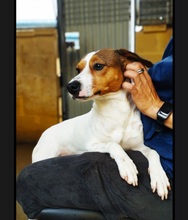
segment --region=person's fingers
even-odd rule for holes
[[[132,83],[128,82],[124,81],[126,82],[123,82],[122,87],[127,90],[130,91],[132,90],[134,85]]]
[[[126,65],[126,70],[132,70],[137,72],[138,70],[143,69],[145,70],[145,66],[143,65],[141,64],[143,63],[137,62],[133,62]]]
[[[124,76],[132,79],[136,78],[139,74],[134,70],[131,69],[130,71],[129,69],[124,72]]]
[[[124,76],[129,78],[132,79],[132,80],[136,85],[138,84],[139,86],[142,80],[143,83],[148,82],[150,85],[152,82],[151,78],[146,69],[141,63],[137,62],[134,62],[127,64],[126,69],[126,71],[124,72]]]
[[[145,76],[141,76],[144,74],[142,73],[140,73],[140,74],[133,70],[126,70],[124,74],[124,76],[130,79],[130,83],[135,85],[136,86],[141,84],[143,80],[144,82],[146,81]]]

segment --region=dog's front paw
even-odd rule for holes
[[[169,180],[164,170],[163,169],[159,171],[149,170],[148,169],[150,176],[151,180],[150,185],[151,183],[151,187],[153,192],[157,192],[157,193],[161,198],[161,200],[167,199],[168,197],[168,193],[170,189],[171,191],[171,188]]]
[[[136,166],[131,159],[125,159],[127,160],[122,160],[122,161],[118,163],[118,167],[119,169],[120,175],[122,178],[123,179],[129,184],[134,185],[132,186],[137,186],[138,184],[138,179],[137,174],[138,176],[138,171]]]

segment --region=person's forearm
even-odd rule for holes
[[[164,125],[169,128],[173,129],[173,114],[172,112],[166,120],[165,119]]]
[[[145,115],[146,115],[151,118],[155,120],[157,120],[157,113],[160,108],[163,104],[165,102],[159,102],[161,103],[157,103],[155,106],[151,106],[146,112],[141,112]],[[164,122],[164,126],[168,127],[169,128],[173,129],[173,111],[169,116]]]

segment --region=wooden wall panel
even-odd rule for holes
[[[61,96],[59,80],[56,73],[56,60],[58,56],[57,33],[56,29],[29,29],[27,30],[17,30],[16,46],[16,140],[18,143],[25,142],[36,142],[44,130],[48,127],[58,122],[59,118],[58,97]]]
[[[135,51],[140,55],[147,59],[151,60],[153,62],[157,62],[161,59],[165,48],[168,42],[173,34],[173,32],[172,28],[169,28],[165,25],[157,25],[155,26],[144,26],[143,30],[141,32],[137,32],[136,35],[136,46]]]

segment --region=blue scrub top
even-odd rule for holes
[[[159,154],[161,159],[161,163],[164,169],[167,173],[170,178],[173,178],[173,130],[166,127],[160,124],[156,121],[142,114],[141,113],[141,118],[143,123],[144,131],[144,138],[145,144],[151,148],[156,150]],[[173,38],[171,38],[165,50],[163,55],[162,60],[154,64],[148,71],[151,77],[157,92],[162,101],[169,102],[173,104]]]

